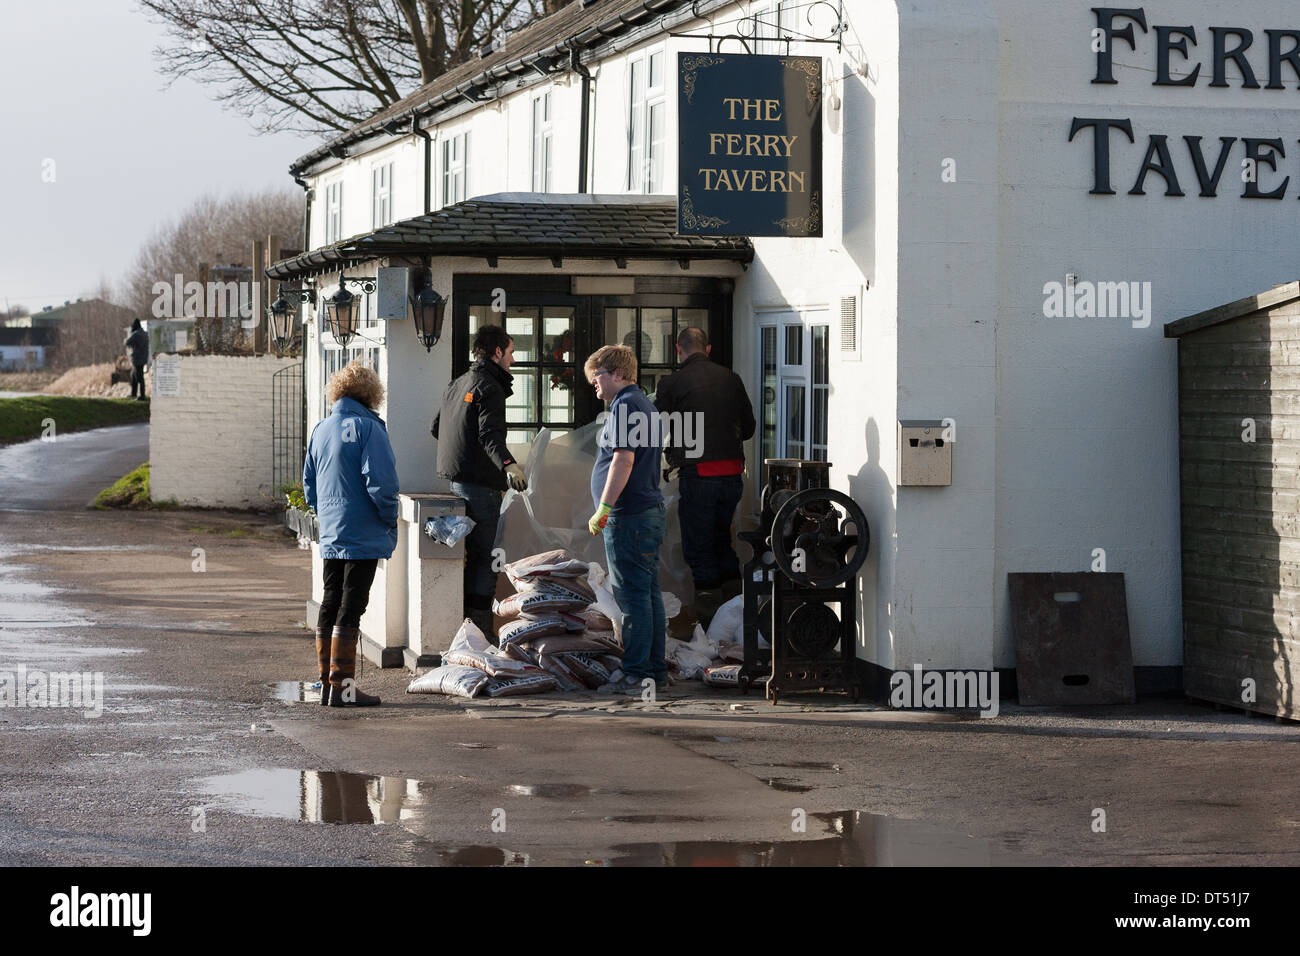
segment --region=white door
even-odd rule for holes
[[[829,313],[824,307],[803,310],[764,313],[759,316],[760,458],[788,458],[827,461],[829,370]]]

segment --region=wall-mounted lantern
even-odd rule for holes
[[[376,277],[348,277],[340,275],[338,291],[324,300],[328,324],[333,337],[340,347],[346,348],[352,338],[358,335],[357,325],[360,309],[357,296],[348,291],[347,286],[352,285],[364,294],[372,294],[376,290]]]
[[[421,286],[411,299],[415,330],[419,340],[429,352],[441,337],[447,300],[432,288],[431,270],[425,270],[422,277]]]
[[[273,344],[281,352],[288,349],[296,333],[294,326],[297,307],[303,303],[315,304],[315,289],[306,283],[302,289],[281,289],[278,297],[267,309],[268,326]]]

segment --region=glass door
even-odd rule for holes
[[[826,309],[770,313],[760,317],[759,331],[760,341],[761,424],[760,453],[763,458],[788,458],[827,461],[829,376],[829,319]]]

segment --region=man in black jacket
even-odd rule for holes
[[[677,346],[680,368],[658,384],[655,405],[664,414],[673,436],[665,442],[665,455],[670,467],[680,468],[678,514],[684,555],[694,578],[697,614],[705,624],[722,599],[722,588],[738,592],[740,565],[732,543],[731,525],[743,491],[744,452],[743,442],[753,436],[756,425],[752,406],[739,375],[710,361],[707,334],[700,328],[687,328],[678,333]]]
[[[124,347],[129,349],[133,369],[131,377],[131,398],[141,400],[146,400],[144,370],[149,358],[149,340],[148,333],[143,330],[140,319],[136,318],[132,322],[131,331],[124,342]]]
[[[513,342],[502,327],[489,325],[479,329],[471,346],[475,361],[467,372],[450,383],[432,425],[432,435],[438,440],[437,469],[439,476],[450,480],[452,492],[467,501],[467,514],[476,524],[466,539],[466,560],[463,589],[465,612],[495,645],[492,607],[497,581],[492,552],[495,542],[503,495],[507,486],[521,492],[527,488],[524,472],[506,445],[505,399],[512,394],[510,368],[513,361]]]

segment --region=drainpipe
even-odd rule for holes
[[[310,219],[313,195],[313,191],[305,180],[294,176],[294,182],[304,189],[306,202],[304,217],[303,238],[303,251],[307,251],[311,249],[310,238]]]
[[[569,48],[569,68],[581,76],[581,102],[580,121],[581,125],[580,140],[580,155],[578,173],[578,193],[587,193],[588,163],[588,137],[590,86],[592,79],[590,71],[579,61],[579,51],[575,48]]]
[[[424,139],[424,214],[427,215],[433,211],[431,207],[432,201],[431,176],[432,141],[429,134],[419,126],[419,118],[412,113],[411,122],[411,134]]]

